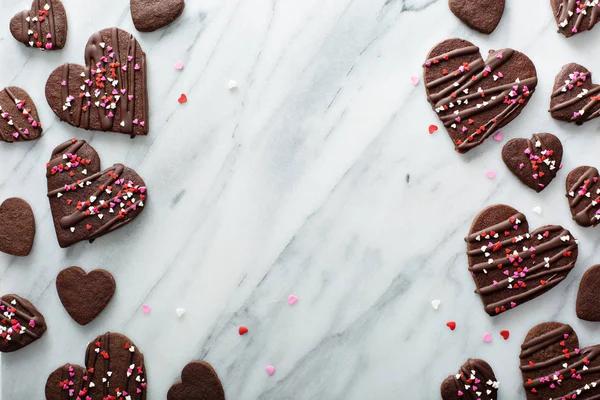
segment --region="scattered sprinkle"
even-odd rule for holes
[[[296,295],[290,295],[288,298],[288,304],[291,305],[295,304],[299,299]]]
[[[238,83],[234,80],[229,80],[228,84],[227,86],[229,90],[232,90],[238,87]]]
[[[151,307],[149,305],[145,304],[142,306],[142,310],[144,314],[146,314],[150,313],[151,309]]]
[[[417,86],[418,85],[420,81],[419,77],[415,76],[411,76],[411,84],[412,82],[413,86]]]
[[[436,299],[431,302],[431,306],[436,310],[438,309],[441,303],[441,301]]]
[[[508,340],[509,336],[510,336],[510,332],[507,330],[502,330],[501,332],[500,330],[500,335],[505,339],[503,340]]]
[[[182,308],[176,308],[175,312],[178,318],[180,318],[186,313],[186,309]]]
[[[271,365],[268,365],[265,369],[267,373],[271,376],[275,373],[275,367]]]
[[[240,326],[238,332],[239,330],[239,335],[241,336],[247,333],[248,333],[248,328],[244,326]]]
[[[182,70],[184,67],[183,63],[181,63],[183,62],[179,60],[174,64],[174,68],[178,70]]]
[[[492,341],[492,337],[490,333],[489,332],[485,332],[483,336],[483,340],[484,342],[489,343]]]
[[[452,321],[448,321],[446,325],[446,326],[451,329],[450,330],[454,331],[456,327],[456,322]]]
[[[181,94],[180,98],[179,96],[178,102],[182,104],[187,102],[187,100],[188,100],[186,95],[185,94]]]
[[[500,142],[498,141],[502,141],[503,137],[502,132],[497,132],[493,137],[494,140]]]
[[[486,176],[490,179],[494,179],[496,175],[496,172],[492,170],[486,172]]]
[[[531,210],[537,214],[541,215],[542,213],[542,208],[540,206],[536,206]]]
[[[432,124],[430,124],[428,129],[430,134],[432,134],[438,130],[438,127],[436,125]]]

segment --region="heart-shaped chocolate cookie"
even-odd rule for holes
[[[135,171],[121,164],[116,164],[104,170],[100,169],[100,159],[94,148],[82,140],[71,139],[55,148],[47,165],[48,196],[58,240],[61,247],[66,247],[83,240],[92,241],[125,225],[132,221],[143,211],[147,196],[145,183]]]
[[[569,325],[556,322],[547,322],[536,325],[529,331],[521,347],[520,364],[527,400],[570,399],[592,400],[600,398],[600,361],[598,357],[600,353],[600,345],[580,348],[577,335]]]
[[[42,50],[53,50],[62,49],[66,43],[68,27],[66,12],[61,0],[33,0],[32,5],[30,10],[25,10],[16,14],[12,19],[10,23],[10,31],[15,39],[29,47],[38,48]]]
[[[182,14],[185,4],[184,0],[130,0],[130,5],[132,17],[134,25],[138,31],[147,32],[154,31],[167,25],[174,21]]]
[[[549,133],[542,133],[538,134],[534,134],[531,139],[518,138],[511,140],[504,145],[502,152],[502,157],[504,162],[511,172],[523,183],[537,192],[540,192],[548,186],[555,177],[561,166],[563,151],[562,143],[557,137]]]
[[[569,272],[574,268],[578,253],[577,241],[569,231],[558,225],[547,225],[530,232],[526,216],[510,206],[500,204],[487,207],[475,217],[466,241],[469,267],[477,288],[476,292],[481,296],[485,311],[492,317],[524,303],[548,291],[565,279]]]
[[[481,400],[496,400],[498,395],[499,382],[497,382],[494,372],[490,365],[482,359],[468,359],[461,367],[457,374],[449,376],[441,385],[441,396],[443,400],[463,400],[471,398]]]
[[[600,265],[594,265],[585,272],[581,279],[577,296],[576,305],[576,313],[578,318],[589,321],[600,321],[600,304],[598,294],[600,287]]]
[[[585,227],[596,226],[600,220],[600,207],[597,206],[600,204],[600,185],[598,181],[600,177],[598,170],[594,167],[586,166],[580,166],[571,171],[567,177],[566,184],[567,197],[569,202],[570,210],[574,220],[581,226]]]
[[[550,0],[552,8],[558,27],[558,32],[568,37],[587,30],[591,30],[600,20],[600,2],[597,0]]]
[[[33,211],[30,206],[26,201],[19,198],[9,198],[0,205],[0,251],[15,256],[28,256],[32,248],[35,234],[35,223]]]
[[[73,319],[78,323],[82,325],[86,325],[94,319],[102,312],[113,296],[116,288],[116,283],[113,277],[108,271],[99,269],[86,273],[81,267],[72,267],[62,270],[58,275],[56,281],[56,286],[59,297],[66,310]]]
[[[453,14],[473,29],[485,34],[490,34],[495,30],[501,19],[505,8],[505,0],[449,0],[449,6]]]
[[[108,332],[99,336],[87,346],[85,357],[85,368],[77,365],[67,364],[58,368],[50,374],[46,382],[45,391],[46,400],[80,399],[85,400],[121,399],[146,400],[147,387],[146,374],[143,355],[130,339],[121,334]]]
[[[32,343],[41,337],[47,329],[43,315],[29,301],[14,294],[8,294],[0,297],[0,310],[1,314],[0,321],[0,352],[14,352]]]
[[[34,103],[26,91],[17,87],[8,87],[0,92],[0,122],[0,141],[11,143],[21,141],[25,141],[37,139],[42,134],[42,126]]]
[[[185,366],[181,374],[181,382],[174,384],[167,393],[167,400],[225,400],[224,390],[216,372],[211,365],[203,361],[194,361]]]
[[[579,125],[600,116],[600,86],[592,83],[592,73],[579,64],[571,63],[564,66],[556,77],[552,94],[549,113],[550,111],[552,117],[558,120],[569,122],[573,122]]]
[[[484,140],[516,118],[527,104],[537,85],[537,75],[535,67],[529,58],[522,53],[511,49],[504,49],[490,52],[486,61],[482,59],[478,47],[465,40],[455,38],[446,40],[436,45],[430,52],[424,66],[424,79],[428,100],[447,130],[458,152],[464,153],[481,144]]]
[[[48,104],[60,119],[74,126],[90,130],[112,131],[127,134],[132,137],[148,134],[148,100],[146,82],[146,55],[132,34],[117,28],[109,28],[93,34],[86,45],[85,54],[85,66],[74,64],[65,64],[55,69],[48,78],[45,91]]]

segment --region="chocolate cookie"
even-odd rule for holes
[[[545,293],[564,280],[570,271],[574,268],[578,253],[578,246],[576,240],[569,231],[558,225],[543,226],[530,233],[528,223],[524,214],[506,205],[493,205],[485,209],[476,216],[466,239],[469,268],[477,288],[476,292],[481,296],[485,310],[491,317],[511,309]]]
[[[34,0],[30,10],[25,10],[16,14],[12,19],[10,23],[10,31],[14,38],[18,41],[29,47],[38,48],[42,50],[53,50],[62,49],[66,43],[68,27],[66,12],[61,0]]]
[[[600,305],[598,302],[598,291],[600,288],[600,265],[594,265],[586,271],[581,279],[577,296],[576,307],[576,313],[578,318],[589,321],[600,321]]]
[[[167,396],[167,400],[225,400],[224,390],[216,372],[207,362],[201,361],[194,361],[185,366],[181,374],[182,381],[173,385],[168,392]]]
[[[459,153],[464,153],[481,144],[484,140],[516,118],[527,104],[537,85],[537,76],[535,67],[529,58],[522,53],[511,49],[504,49],[490,52],[485,62],[479,52],[479,48],[468,41],[455,38],[442,41],[431,50],[424,65],[424,78],[428,99],[447,131]]]
[[[523,183],[537,192],[540,192],[548,186],[555,177],[561,166],[563,150],[561,141],[555,136],[549,133],[542,133],[538,134],[534,134],[531,139],[526,139],[520,138],[511,140],[504,145],[502,152],[502,159],[510,171]]]
[[[528,333],[521,347],[520,364],[527,400],[570,399],[592,400],[600,397],[600,361],[598,357],[600,353],[600,345],[580,348],[577,335],[569,325],[556,322],[547,322],[535,326]]]
[[[441,396],[443,400],[463,400],[471,398],[481,400],[497,400],[499,384],[490,365],[482,359],[468,359],[461,367],[457,374],[449,376],[441,385]]]
[[[100,169],[100,158],[94,148],[82,140],[73,139],[60,145],[54,149],[47,167],[48,195],[56,232],[60,246],[64,248],[83,240],[93,241],[97,238],[120,228],[134,220],[143,210],[148,195],[144,181],[135,171],[121,164],[116,164],[104,170]]]
[[[0,116],[3,121],[0,121],[0,141],[12,143],[19,141],[25,141],[37,139],[42,134],[42,126],[34,102],[25,90],[17,87],[8,87],[0,92]]]
[[[29,301],[14,294],[8,294],[0,297],[0,309],[1,313],[0,322],[0,352],[14,352],[32,343],[41,337],[46,332],[46,325],[43,315]]]
[[[85,357],[85,368],[75,365],[67,364],[57,369],[49,375],[45,388],[46,400],[57,400],[82,398],[81,400],[121,399],[126,400],[146,400],[147,385],[143,355],[130,339],[118,333],[109,332],[99,336],[88,345]]]
[[[505,8],[505,0],[449,0],[449,6],[453,14],[473,29],[485,34],[490,34],[495,30],[501,19]]]
[[[78,323],[82,325],[86,325],[93,320],[102,312],[113,296],[116,288],[116,283],[113,277],[108,271],[99,269],[91,271],[87,275],[81,267],[71,267],[63,270],[58,274],[56,281],[56,286],[59,297],[66,310],[73,319]]]
[[[551,96],[550,110],[551,116],[558,120],[569,122],[573,122],[579,125],[600,116],[600,86],[593,84],[592,79],[591,72],[579,64],[571,63],[564,66],[556,77],[553,92]]]
[[[600,9],[598,0],[550,0],[552,8],[558,27],[558,32],[568,37],[572,36],[583,31],[590,30],[597,24],[600,19]]]
[[[132,17],[134,25],[138,31],[147,32],[154,31],[168,25],[175,20],[182,14],[185,4],[184,0],[130,0],[130,5]]]
[[[588,166],[580,166],[571,171],[567,177],[566,183],[567,197],[569,202],[570,210],[574,220],[581,226],[585,227],[596,226],[600,220],[600,207],[597,206],[600,204],[600,185],[598,182],[600,175],[596,168]]]
[[[15,256],[26,256],[30,254],[33,244],[35,233],[35,223],[33,211],[30,206],[25,200],[18,198],[9,198],[0,205],[0,251]]]
[[[74,64],[65,64],[55,69],[46,82],[46,98],[49,105],[60,119],[74,126],[89,130],[120,132],[132,136],[148,134],[148,100],[146,82],[146,55],[132,34],[117,28],[109,28],[93,34],[87,44],[85,51],[86,66]]]

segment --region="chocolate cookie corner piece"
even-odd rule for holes
[[[516,118],[527,104],[537,85],[537,72],[535,66],[527,56],[513,49],[504,49],[490,52],[486,61],[482,58],[478,47],[463,39],[453,38],[439,43],[430,51],[424,65],[424,80],[428,100],[449,134],[457,152],[464,153],[481,144],[489,137]]]
[[[33,0],[32,5],[30,10],[24,10],[16,14],[10,21],[10,30],[13,37],[18,41],[24,44],[25,46],[42,50],[55,50],[62,49],[66,43],[68,27],[66,11],[61,0]]]
[[[580,125],[600,116],[600,86],[592,83],[592,74],[588,69],[581,65],[574,63],[564,65],[555,79],[549,112],[553,118],[561,121],[570,122]]]
[[[472,398],[476,398],[480,400],[497,400],[499,385],[492,368],[486,361],[479,359],[468,359],[461,367],[456,375],[451,375],[441,384],[441,394],[442,400],[462,400]]]
[[[85,382],[83,378],[86,374],[85,369],[79,365],[65,364],[54,371],[50,374],[46,382],[45,389],[45,396],[46,400],[61,400],[75,398],[84,387]]]
[[[539,134],[534,134],[531,139],[517,138],[511,140],[505,144],[502,150],[502,158],[505,164],[512,173],[524,184],[539,193],[546,188],[556,176],[561,166],[563,151],[562,143],[557,137],[549,133],[541,133]]]
[[[571,171],[567,176],[566,185],[566,194],[573,219],[578,225],[585,227],[597,226],[600,221],[600,183],[599,185],[600,175],[597,168],[589,166],[580,166]]]
[[[168,392],[167,396],[167,400],[225,400],[224,390],[216,372],[211,365],[203,361],[193,361],[185,366],[181,374],[181,381],[173,385]]]
[[[600,321],[600,300],[598,293],[600,290],[600,265],[594,265],[585,272],[581,279],[577,296],[576,305],[576,314],[579,319],[590,321]]]
[[[596,0],[550,0],[552,8],[558,28],[558,32],[567,37],[569,37],[585,31],[593,29],[600,19],[600,13],[599,2]]]
[[[0,310],[2,317],[0,320],[0,352],[13,352],[25,347],[32,343],[41,337],[47,329],[43,315],[29,301],[14,294],[8,294],[1,297],[0,302]]]
[[[104,309],[113,297],[116,287],[116,283],[113,277],[108,271],[100,269],[91,271],[87,274],[81,267],[69,267],[59,272],[56,281],[56,287],[61,302],[70,316],[81,325],[86,325],[95,319]]]
[[[490,34],[495,30],[501,19],[505,8],[505,0],[449,0],[449,6],[453,14],[471,28],[485,34]]]
[[[30,205],[24,200],[19,198],[8,198],[0,206],[0,251],[15,256],[26,256],[30,254],[33,245],[35,234],[35,221],[33,212]]]
[[[130,5],[133,22],[136,29],[142,32],[152,32],[170,24],[178,18],[183,12],[185,4],[184,0],[130,0]]]
[[[11,143],[34,140],[40,137],[42,133],[42,127],[35,104],[27,92],[19,87],[8,87],[0,92],[0,141]]]

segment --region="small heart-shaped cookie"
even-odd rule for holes
[[[441,396],[443,400],[463,400],[471,398],[476,398],[480,400],[497,400],[499,384],[490,365],[482,359],[468,359],[461,367],[457,374],[448,376],[441,386]]]
[[[122,334],[108,332],[89,343],[85,355],[85,368],[75,365],[67,364],[58,368],[50,374],[47,380],[45,390],[46,400],[80,399],[84,400],[119,399],[145,400],[147,391],[146,372],[144,362],[144,356],[131,340]]]
[[[168,25],[175,20],[182,14],[185,4],[184,0],[130,0],[130,5],[132,17],[134,25],[138,31],[147,32],[154,31]]]
[[[82,268],[78,267],[72,267],[62,270],[58,275],[56,281],[56,286],[59,297],[66,310],[73,319],[78,323],[85,326],[99,315],[110,301],[114,294],[116,287],[116,283],[112,275],[107,270],[94,270],[86,274]]]
[[[47,329],[43,315],[38,311],[34,305],[27,300],[14,294],[8,294],[0,297],[0,312],[2,316],[0,320],[0,352],[14,352],[32,343],[37,340],[44,334]]]
[[[173,385],[168,392],[167,396],[167,400],[225,400],[225,396],[223,388],[217,374],[209,363],[202,361],[194,361],[185,366],[181,374],[182,381]]]
[[[581,279],[577,296],[576,305],[576,313],[578,318],[589,321],[600,321],[600,307],[598,293],[600,289],[600,265],[594,265],[585,272]]]
[[[33,244],[35,233],[35,221],[33,212],[30,206],[26,201],[19,198],[9,198],[0,205],[0,251],[15,256],[26,256],[30,254]]]
[[[146,82],[146,55],[133,35],[118,28],[109,28],[93,34],[86,45],[85,54],[86,65],[65,64],[55,69],[48,78],[45,91],[48,104],[60,119],[74,126],[89,130],[119,132],[132,136],[148,134],[148,100]]]
[[[558,225],[547,225],[530,232],[526,216],[508,205],[493,205],[485,209],[476,216],[466,239],[469,268],[477,288],[476,292],[481,296],[485,310],[491,317],[511,309],[545,293],[563,281],[575,265],[578,254],[578,246],[576,240],[569,231]]]
[[[600,2],[597,0],[550,0],[552,8],[558,28],[558,32],[568,37],[572,36],[583,31],[590,30],[597,24],[600,19]]]
[[[26,91],[17,87],[8,87],[0,92],[0,141],[12,143],[19,141],[25,141],[37,139],[42,134],[42,128],[35,104]]]
[[[485,34],[490,34],[495,30],[501,19],[505,8],[505,0],[449,0],[449,6],[453,14],[473,29]]]
[[[537,75],[535,67],[527,56],[512,49],[504,49],[490,52],[485,62],[479,52],[479,48],[468,41],[455,38],[446,40],[436,45],[430,52],[424,66],[424,79],[428,100],[446,129],[454,144],[457,152],[464,153],[481,144],[487,138],[516,118],[527,104],[537,85]]]
[[[29,47],[38,48],[42,50],[53,50],[62,49],[66,43],[68,27],[66,12],[61,0],[34,0],[30,10],[25,10],[16,14],[12,19],[10,23],[10,29],[11,33],[15,39]]]
[[[540,192],[547,187],[556,175],[561,166],[563,151],[562,145],[559,139],[555,136],[549,133],[542,133],[538,134],[534,134],[531,139],[518,138],[511,140],[505,144],[502,150],[502,159],[511,172],[523,183],[537,192]]]
[[[600,207],[597,206],[600,204],[600,185],[598,181],[600,177],[598,170],[594,167],[586,166],[580,166],[571,171],[568,175],[566,182],[567,198],[569,202],[570,210],[574,220],[581,226],[585,227],[596,226],[600,220]]]
[[[82,140],[71,139],[55,148],[47,165],[48,196],[58,240],[61,247],[67,247],[85,239],[92,242],[97,238],[120,228],[134,220],[143,210],[148,195],[143,179],[133,170],[121,164],[115,164],[109,168],[101,170],[100,158],[94,148]]]
[[[573,62],[564,66],[556,77],[552,94],[549,113],[550,111],[552,117],[558,120],[569,122],[574,122],[579,125],[600,116],[600,85],[596,85],[592,83],[592,73],[582,66]]]
[[[600,345],[580,348],[577,335],[569,325],[556,322],[547,322],[536,325],[528,332],[521,347],[520,360],[520,367],[527,400],[567,399],[590,400],[600,398],[600,392]]]

